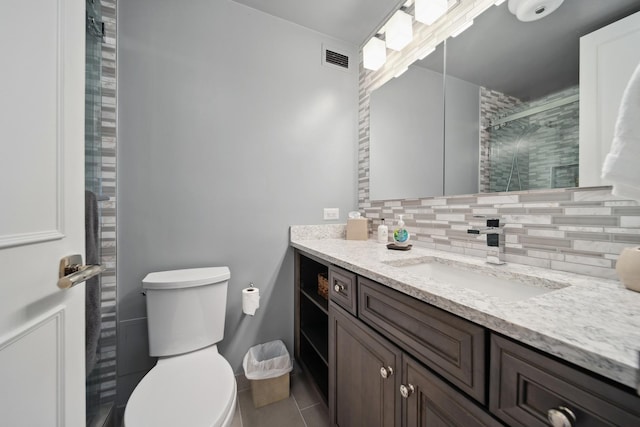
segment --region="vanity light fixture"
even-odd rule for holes
[[[448,8],[448,0],[415,0],[415,19],[418,21],[428,25],[432,24],[446,13]]]
[[[389,20],[386,25],[386,46],[390,49],[397,51],[401,50],[412,41],[413,36],[412,29],[412,16],[401,10],[397,10]]]
[[[472,26],[474,22],[473,20],[467,22],[454,31],[451,35],[451,37],[456,37]]]
[[[375,71],[382,67],[386,61],[386,49],[385,42],[374,35],[363,47],[363,67],[369,70]]]

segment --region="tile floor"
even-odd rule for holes
[[[238,397],[238,407],[231,427],[329,427],[328,408],[304,372],[300,369],[296,369],[290,378],[290,398],[256,409],[253,404],[249,382],[242,375],[237,377]]]

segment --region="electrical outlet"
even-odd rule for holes
[[[323,213],[323,219],[326,220],[338,220],[339,218],[339,208],[324,208]]]

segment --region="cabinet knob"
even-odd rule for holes
[[[400,392],[403,398],[407,398],[414,393],[415,389],[413,385],[411,384],[406,385],[406,387],[403,383],[400,387]]]
[[[549,409],[547,413],[547,417],[549,422],[549,425],[553,427],[575,427],[576,418],[575,414],[570,409],[563,406],[560,406],[556,408]]]
[[[340,291],[344,290],[344,286],[338,283],[337,279],[335,282],[334,280],[334,288],[335,292],[342,292]]]
[[[391,376],[392,376],[394,372],[392,368],[393,367],[387,366],[389,367],[381,367],[380,370],[380,374],[382,378],[386,379]]]

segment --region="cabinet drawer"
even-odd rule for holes
[[[482,408],[448,385],[411,358],[403,354],[403,385],[409,389],[411,393],[405,400],[407,427],[424,427],[437,426],[460,427],[498,427],[503,426]]]
[[[359,277],[358,313],[360,318],[407,352],[481,403],[486,403],[485,382],[485,329],[472,323],[406,295],[364,278]]]
[[[608,426],[640,426],[640,398],[542,354],[499,336],[491,335],[491,367],[490,408],[493,413],[512,426],[532,427],[549,425],[547,418],[549,410],[561,407],[568,408],[575,416],[575,427]]]
[[[357,315],[357,302],[356,279],[356,275],[355,274],[335,266],[329,266],[329,295],[330,299],[355,316]]]

